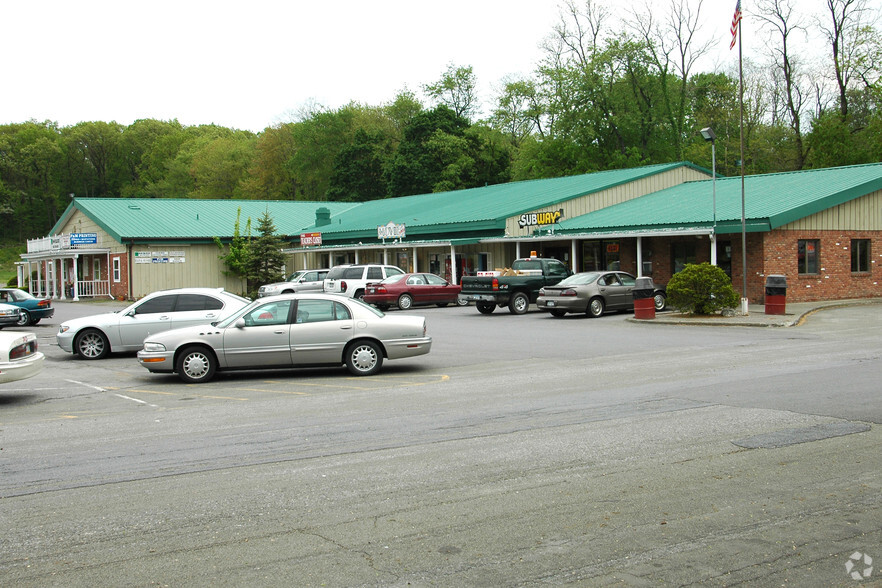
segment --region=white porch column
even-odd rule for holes
[[[571,242],[571,269],[574,273],[578,272],[577,257],[577,240],[573,239]]]
[[[384,248],[383,251],[383,263],[384,265],[388,265],[388,250]]]
[[[37,290],[36,295],[41,297],[45,295],[42,289],[42,270],[44,262],[40,261],[37,265]]]
[[[450,282],[455,285],[458,284],[457,275],[457,271],[455,249],[451,243],[450,255],[451,259],[451,278]]]
[[[636,240],[637,266],[637,277],[643,277],[643,267],[642,244],[642,237],[638,236]]]
[[[359,255],[360,251],[361,250],[357,249],[355,251],[355,264],[359,264]]]
[[[521,258],[520,243],[518,240],[516,243],[516,252],[515,259],[519,259]]]
[[[60,300],[66,300],[66,294],[67,275],[65,262],[65,258],[59,258],[59,265],[58,280],[60,287]]]
[[[419,271],[418,268],[417,247],[413,247],[412,251],[413,259],[413,272],[416,273]]]
[[[72,301],[76,302],[79,301],[78,290],[78,265],[79,255],[76,253],[72,261],[72,270],[73,296]]]

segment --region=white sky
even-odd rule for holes
[[[440,3],[417,0],[253,0],[249,1],[153,0],[149,2],[129,0],[3,0],[0,4],[0,64],[0,123],[53,120],[65,127],[83,121],[115,121],[126,125],[140,118],[175,119],[186,125],[211,123],[258,132],[271,125],[290,120],[301,106],[314,102],[333,109],[352,101],[374,106],[390,102],[405,86],[422,98],[421,86],[438,80],[449,64],[472,66],[479,83],[483,106],[490,107],[495,89],[506,75],[529,75],[543,56],[539,46],[558,20],[559,0],[446,0]],[[715,63],[737,63],[737,49],[728,51],[730,23],[736,0],[705,0],[703,34],[716,37],[719,49],[703,69],[712,69]],[[622,12],[633,0],[614,0],[605,5]],[[654,5],[665,12],[667,1],[656,0]]]

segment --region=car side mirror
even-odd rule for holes
[[[244,318],[239,318],[235,321],[234,326],[239,329],[243,329],[246,325],[245,320]]]

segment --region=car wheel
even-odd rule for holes
[[[30,324],[32,325],[36,325],[42,320],[40,319],[36,319],[32,318]]]
[[[31,318],[29,313],[25,310],[21,310],[19,319],[16,324],[19,326],[27,326],[32,324]]]
[[[364,291],[365,290],[362,289],[358,290],[354,293],[353,298],[357,299],[358,300],[363,301],[364,295]]]
[[[101,331],[94,329],[87,329],[77,335],[75,339],[74,348],[78,355],[84,359],[91,360],[101,359],[109,355],[110,347],[107,337]]]
[[[366,376],[374,374],[380,370],[383,360],[383,355],[379,345],[371,341],[361,341],[353,344],[348,347],[345,354],[345,362],[350,372],[355,375],[360,376]]]
[[[509,309],[512,314],[521,315],[526,313],[529,307],[529,298],[524,292],[517,292],[512,297],[509,304]]]
[[[216,370],[216,361],[213,353],[204,347],[198,346],[192,346],[184,349],[178,356],[176,363],[176,371],[181,380],[188,383],[199,383],[206,382],[212,379]]]
[[[590,300],[588,306],[587,313],[590,317],[594,318],[602,316],[605,310],[605,303],[603,299],[599,297],[595,297]]]
[[[654,296],[654,302],[655,310],[658,311],[664,310],[666,306],[666,295],[658,291]]]
[[[484,302],[477,302],[476,305],[477,310],[482,314],[491,314],[495,310],[496,306],[494,303]]]
[[[556,309],[555,310],[551,310],[550,313],[553,317],[557,317],[558,318],[563,317],[568,313],[564,310]]]
[[[457,298],[456,301],[456,305],[459,306],[467,306],[469,305],[469,301],[465,299],[461,298]]]
[[[413,298],[408,294],[402,294],[398,300],[398,305],[399,309],[404,310],[409,310],[413,305]]]

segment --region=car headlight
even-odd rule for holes
[[[167,350],[164,344],[153,342],[145,342],[143,349],[146,352],[163,352]]]
[[[17,310],[0,310],[0,316],[7,317],[15,316],[19,315],[19,311]]]
[[[61,334],[67,332],[70,328],[69,326],[65,325],[61,325],[59,328],[59,334]]]

